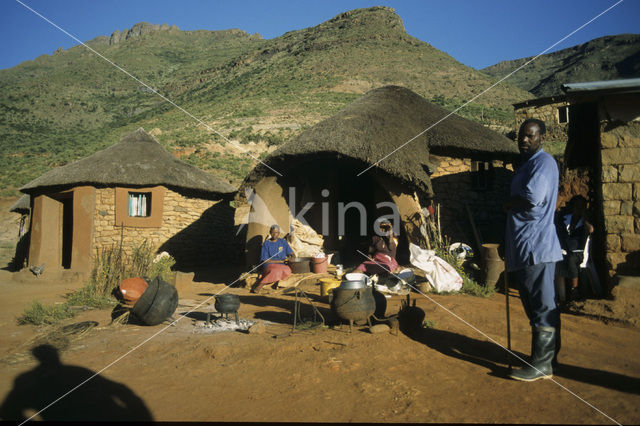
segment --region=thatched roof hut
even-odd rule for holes
[[[421,208],[420,203],[434,195],[430,178],[436,167],[429,152],[445,152],[449,155],[478,159],[510,160],[517,151],[512,141],[478,124],[455,115],[447,117],[449,111],[431,103],[409,89],[396,86],[386,86],[369,92],[339,112],[312,127],[273,152],[247,176],[241,188],[254,191],[239,191],[236,206],[236,223],[248,223],[246,254],[250,264],[255,258],[255,253],[268,229],[269,222],[278,223],[284,230],[290,227],[292,217],[306,205],[310,206],[305,217],[316,231],[325,234],[325,249],[342,251],[365,248],[369,235],[363,235],[361,228],[371,232],[376,223],[373,219],[382,216],[381,205],[393,203],[397,208],[401,240],[417,242],[420,237],[419,219]],[[344,205],[363,205],[362,221],[351,211],[345,211]],[[257,202],[242,199],[248,193]],[[245,200],[252,208],[243,207]],[[345,235],[338,235],[343,227]]]
[[[454,114],[421,135],[416,136],[449,114],[448,110],[431,103],[407,88],[396,86],[386,86],[369,92],[336,114],[319,123],[273,152],[263,162],[284,175],[293,163],[300,163],[306,158],[315,160],[324,156],[334,156],[351,158],[362,164],[362,168],[354,171],[354,175],[381,160],[374,168],[414,185],[425,193],[431,193],[429,175],[436,166],[429,161],[429,154],[511,161],[518,152],[514,143],[507,138],[481,125]],[[246,182],[252,182],[262,176],[274,173],[263,165],[258,165],[247,178]]]
[[[157,251],[166,251],[172,255],[180,266],[209,265],[213,260],[226,261],[225,254],[229,249],[216,243],[218,237],[231,242],[233,231],[233,210],[229,202],[236,190],[232,185],[195,167],[178,160],[141,128],[126,135],[117,143],[86,158],[52,170],[22,187],[21,190],[31,196],[31,228],[29,248],[29,265],[39,265],[46,262],[49,269],[69,269],[84,273],[88,272],[100,250],[105,250],[117,244],[129,256],[144,242]]]
[[[162,185],[166,187],[221,195],[234,193],[236,189],[230,184],[195,167],[181,161],[167,151],[150,135],[141,128],[126,135],[117,143],[88,157],[52,170],[23,186],[20,190],[26,193],[31,193],[37,190],[54,187],[76,186],[83,184],[105,186],[121,185],[136,186],[145,186]]]

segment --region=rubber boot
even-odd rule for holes
[[[536,327],[532,330],[533,334],[533,340],[531,361],[530,362],[531,366],[528,365],[519,370],[513,371],[509,376],[515,380],[528,381],[534,381],[540,379],[548,379],[553,376],[552,361],[555,355],[556,349],[556,329],[552,327]]]

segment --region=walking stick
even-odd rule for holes
[[[504,275],[504,286],[506,301],[506,312],[507,334],[507,346],[508,350],[507,357],[508,371],[510,374],[512,370],[511,357],[511,344],[510,321],[509,298],[508,271],[505,268]]]

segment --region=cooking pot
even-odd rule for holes
[[[363,280],[343,280],[338,288],[343,289],[362,289],[367,288],[366,282]]]
[[[300,274],[307,273],[311,272],[311,263],[312,257],[298,257],[287,260],[287,264],[291,267],[292,273],[296,274]]]
[[[372,291],[372,287],[366,287],[359,289],[345,289],[341,287],[333,289],[333,297],[331,301],[331,308],[334,314],[339,318],[343,320],[349,321],[350,329],[352,324],[357,321],[365,321],[370,322],[370,318],[376,309],[376,303]]]
[[[365,288],[371,284],[371,280],[366,274],[360,273],[349,273],[344,276],[344,279],[341,284],[339,288],[346,289],[360,289]]]
[[[215,297],[215,301],[214,306],[217,312],[225,314],[234,313],[238,311],[240,305],[240,301],[239,296],[235,294],[225,293],[226,294],[221,294]]]

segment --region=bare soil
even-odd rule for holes
[[[415,334],[369,333],[366,326],[356,326],[350,334],[348,325],[291,331],[294,296],[281,293],[251,295],[245,288],[224,288],[240,272],[229,267],[179,286],[180,304],[176,314],[187,314],[174,326],[111,325],[110,310],[86,310],[64,324],[95,320],[99,326],[75,334],[56,327],[18,326],[15,319],[34,298],[49,303],[63,300],[64,293],[83,284],[56,278],[54,274],[32,277],[28,272],[12,273],[0,271],[3,308],[0,312],[0,396],[4,402],[10,392],[17,396],[12,408],[24,408],[25,415],[32,415],[96,372],[97,376],[35,417],[49,420],[61,416],[91,420],[152,418],[157,421],[434,422],[537,423],[640,423],[640,388],[639,329],[618,323],[605,323],[583,316],[563,314],[563,347],[554,379],[525,383],[507,379],[507,353],[475,329],[480,330],[499,344],[506,345],[505,296],[499,293],[488,299],[462,295],[413,295],[431,325]],[[214,310],[212,295],[224,290],[241,296],[240,318],[263,321],[265,332],[252,334],[242,332],[196,333],[195,323]],[[512,347],[519,356],[529,353],[530,329],[516,292],[510,293]],[[52,368],[37,364],[29,349],[45,342],[58,348],[61,365]],[[316,284],[301,284],[328,321],[334,319]],[[387,315],[398,312],[401,297],[388,298]],[[303,314],[310,310],[308,301],[302,301]]]

